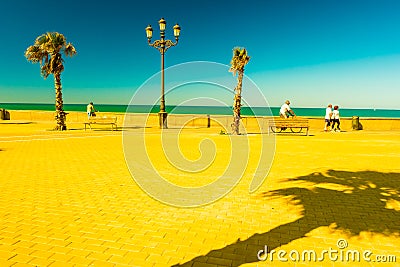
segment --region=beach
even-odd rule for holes
[[[128,119],[121,113],[100,113],[100,116],[117,117],[119,129],[112,132],[110,125],[98,125],[85,131],[83,123],[87,115],[83,112],[70,112],[67,117],[67,131],[54,131],[54,112],[26,111],[10,111],[11,121],[0,121],[0,266],[255,266],[398,266],[400,259],[398,246],[400,240],[400,119],[373,119],[359,118],[364,130],[352,130],[352,118],[342,119],[341,132],[323,132],[323,118],[309,118],[310,134],[287,134],[267,135],[267,125],[256,126],[254,117],[243,118],[243,128],[248,131],[240,137],[248,145],[245,169],[238,167],[241,179],[227,194],[210,203],[196,207],[179,207],[166,204],[147,194],[138,184],[127,165],[126,153],[127,147],[123,139],[127,136],[144,136],[147,154],[155,168],[172,183],[185,187],[199,187],[213,182],[224,172],[231,156],[241,149],[233,146],[229,135],[220,135],[221,130],[231,122],[231,117],[211,116],[211,127],[207,127],[208,117],[204,115],[179,115],[168,117],[171,128],[163,131],[179,134],[179,147],[182,154],[188,161],[196,161],[202,154],[200,143],[206,139],[213,143],[217,152],[209,167],[196,173],[178,169],[165,157],[160,136],[162,132],[157,126],[157,115],[132,114]],[[260,145],[266,136],[272,140],[274,149],[272,164],[261,186],[253,193],[249,193],[249,187],[260,163]],[[268,257],[261,253],[267,247],[269,252]]]

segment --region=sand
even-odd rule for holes
[[[251,134],[235,137],[248,142],[248,150],[232,146],[232,136],[218,134],[223,127],[214,123],[208,128],[204,126],[205,118],[200,118],[198,124],[191,121],[184,130],[178,130],[181,118],[170,118],[171,125],[177,125],[164,132],[170,136],[179,133],[178,145],[185,159],[194,162],[202,157],[201,142],[206,139],[212,142],[217,152],[208,167],[196,173],[178,169],[167,160],[161,147],[160,130],[156,126],[158,117],[152,117],[148,128],[139,127],[145,120],[139,115],[135,117],[133,126],[111,131],[108,125],[100,125],[92,130],[83,131],[84,113],[69,115],[67,132],[51,131],[54,123],[48,113],[30,112],[28,117],[15,111],[11,121],[0,121],[0,266],[19,264],[25,266],[166,266],[294,266],[361,266],[374,265],[379,260],[393,261],[393,255],[399,265],[400,221],[400,137],[399,120],[362,120],[364,131],[351,131],[351,120],[344,120],[341,133],[323,132],[323,120],[310,119],[310,136],[286,134],[268,136],[254,131],[257,127],[248,119],[247,129],[252,129]],[[147,155],[156,170],[169,181],[184,187],[199,187],[217,181],[227,168],[233,153],[248,153],[243,166],[234,170],[241,174],[240,182],[225,196],[210,204],[193,208],[184,208],[163,204],[144,192],[138,185],[127,166],[124,150],[136,147],[123,147],[123,136],[142,136],[143,132],[146,143]],[[260,188],[251,194],[248,189],[259,164],[263,137],[274,143],[276,147],[271,168]],[[338,258],[325,256],[322,261],[301,259],[302,252],[314,250],[319,258],[324,250],[339,250]],[[266,247],[275,251],[282,250],[280,260],[275,253],[265,261],[257,260],[257,253]],[[355,250],[360,251],[360,262],[346,261],[346,255]],[[301,258],[295,261],[289,257],[290,251],[298,251]],[[365,251],[371,251],[370,262],[363,258]],[[397,266],[387,262],[381,266]],[[340,247],[345,241],[347,248]],[[296,259],[296,253],[292,252],[291,256]]]

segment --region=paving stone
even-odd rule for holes
[[[333,135],[318,132],[311,136],[278,136],[275,159],[267,179],[257,192],[249,194],[248,187],[253,178],[257,163],[257,153],[250,153],[248,165],[239,184],[228,195],[209,205],[195,208],[176,208],[161,203],[149,197],[135,182],[128,170],[123,153],[121,132],[85,131],[80,130],[55,133],[40,128],[43,124],[39,123],[33,126],[26,125],[34,134],[24,134],[24,127],[0,132],[0,266],[10,266],[14,264],[38,266],[156,266],[276,266],[333,266],[332,262],[315,263],[289,262],[258,262],[256,253],[267,245],[270,250],[318,250],[337,248],[338,239],[347,239],[349,249],[371,249],[376,254],[397,255],[397,263],[386,263],[385,266],[396,266],[400,259],[398,248],[400,241],[399,189],[400,179],[400,132],[345,132]],[[219,148],[226,149],[225,138],[215,134],[215,129],[191,129],[182,134],[184,153],[194,156],[193,144],[205,137],[213,139]],[[171,166],[162,171],[171,175],[170,180],[196,185],[211,178],[205,175],[182,174]],[[158,129],[148,129],[153,153],[163,151],[152,147],[157,144]],[[214,160],[222,164],[229,153],[224,152]],[[250,146],[255,149],[258,137],[250,138]],[[346,266],[337,262],[334,266]]]

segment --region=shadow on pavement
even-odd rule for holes
[[[22,125],[23,124],[37,124],[36,122],[28,121],[14,121],[4,120],[0,120],[0,124],[18,124]]]
[[[315,187],[311,189],[298,187],[287,188],[261,193],[267,199],[280,198],[289,196],[293,204],[303,207],[302,217],[292,222],[277,227],[265,233],[255,234],[246,240],[238,241],[223,248],[211,251],[205,255],[196,257],[190,261],[177,266],[191,266],[195,263],[211,263],[213,258],[221,262],[225,262],[224,266],[237,266],[247,263],[258,262],[257,252],[267,245],[271,250],[301,238],[311,231],[322,226],[337,225],[334,229],[343,230],[350,236],[357,236],[363,231],[382,234],[387,236],[400,233],[400,210],[386,208],[389,200],[400,202],[400,173],[386,173],[371,171],[350,172],[346,171],[329,170],[325,173],[313,173],[309,175],[288,179],[288,181],[302,181],[314,183]],[[329,185],[344,186],[348,189],[342,191],[326,188]]]

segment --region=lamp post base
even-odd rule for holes
[[[166,112],[161,112],[161,111],[157,114],[159,114],[159,123],[160,129],[166,129],[168,128],[167,123],[167,117],[168,113]]]

